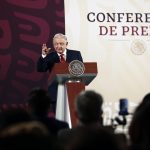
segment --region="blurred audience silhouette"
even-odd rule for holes
[[[134,150],[149,150],[150,148],[150,93],[149,93],[147,94],[146,94],[142,101],[135,110],[132,120],[129,127],[129,133],[131,145],[131,149]]]
[[[75,114],[78,121],[76,126],[70,129],[68,123],[61,121],[49,116],[51,100],[51,98],[46,90],[38,87],[31,90],[27,96],[26,103],[27,101],[27,110],[22,108],[17,108],[7,109],[0,112],[0,148],[4,150],[8,150],[13,149],[17,150],[21,149],[24,150],[28,149],[45,150],[51,149],[52,150],[91,150],[99,150],[97,149],[105,150],[109,149],[114,150],[150,150],[150,116],[149,118],[150,110],[150,93],[146,94],[142,100],[136,108],[133,114],[131,121],[129,125],[128,132],[129,140],[124,133],[115,133],[114,127],[108,127],[103,124],[103,111],[102,106],[104,101],[102,95],[98,93],[93,90],[87,90],[83,91],[76,96],[75,101]]]
[[[103,113],[102,108],[103,100],[102,96],[98,93],[94,91],[90,90],[85,90],[87,91],[83,91],[78,95],[77,96],[75,100],[75,106],[76,112],[75,112],[79,122],[78,121],[78,125],[84,125],[93,126],[98,125],[98,126],[103,124],[103,120],[102,115]]]
[[[41,122],[47,127],[51,134],[55,134],[56,135],[58,131],[65,128],[69,128],[69,126],[67,122],[62,121],[58,120],[53,117],[49,117],[48,114],[48,113],[50,109],[51,100],[50,96],[49,96],[47,91],[41,88],[36,88],[32,89],[28,96],[27,101],[28,105],[28,109],[32,116],[37,120]]]

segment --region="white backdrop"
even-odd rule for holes
[[[121,98],[127,98],[129,101],[129,111],[132,111],[135,106],[140,102],[144,95],[150,92],[150,34],[149,23],[144,22],[144,13],[150,13],[149,9],[150,7],[150,0],[131,0],[133,1],[125,0],[65,0],[65,12],[66,34],[68,37],[69,45],[67,46],[71,49],[76,49],[81,51],[83,57],[85,62],[97,62],[98,66],[98,75],[93,81],[86,89],[91,89],[95,90],[103,95],[105,101],[104,108],[106,114],[110,117],[117,114],[118,109],[118,100]],[[89,22],[87,19],[87,15],[89,12],[100,13],[128,13],[141,13],[142,15],[143,22],[135,22],[134,17],[133,18],[133,22],[128,23],[125,18],[120,22],[106,22],[108,21],[100,22],[97,21],[93,22]],[[110,26],[116,26],[116,31],[117,35],[113,36],[108,35],[100,35],[100,30],[99,26],[104,26],[108,28]],[[128,26],[129,30],[123,37],[122,33],[122,26]],[[131,26],[137,26],[138,29],[136,33],[132,34]],[[141,35],[141,26],[147,26],[142,30],[145,35]]]

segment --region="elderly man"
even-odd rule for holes
[[[37,67],[37,71],[40,72],[44,72],[49,71],[50,73],[55,63],[62,63],[66,62],[69,63],[74,60],[78,60],[82,62],[83,62],[83,60],[80,51],[73,50],[67,49],[68,43],[67,38],[64,34],[58,33],[53,38],[53,42],[54,50],[52,50],[45,45],[47,44],[43,44],[42,49],[42,53],[39,59],[38,58]],[[56,101],[57,97],[57,90],[58,84],[55,82],[53,82],[48,88],[49,94],[50,94],[52,98],[53,110],[55,112]]]

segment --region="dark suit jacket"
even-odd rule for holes
[[[58,55],[56,51],[54,51],[50,53],[44,58],[42,58],[42,56],[38,59],[37,66],[37,71],[40,72],[45,72],[49,70],[50,73],[55,63],[60,63],[60,60]],[[67,49],[66,54],[66,62],[69,63],[74,60],[78,60],[83,62],[83,61],[80,51],[72,50]],[[58,84],[56,82],[52,82],[50,86],[49,84],[48,90],[51,97],[52,98],[52,102],[53,104],[56,103],[57,95],[57,90]]]
[[[37,63],[37,71],[40,72],[45,72],[49,70],[50,71],[51,71],[55,63],[60,63],[60,60],[58,55],[56,51],[55,51],[53,52],[52,52],[49,54],[44,58],[40,57]],[[80,51],[71,50],[67,49],[66,56],[66,62],[70,63],[70,62],[74,60],[78,60],[83,62],[83,61]]]

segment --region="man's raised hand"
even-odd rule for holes
[[[48,45],[44,44],[42,46],[42,54],[45,55],[46,55],[50,53],[51,48],[47,48],[47,46]]]

